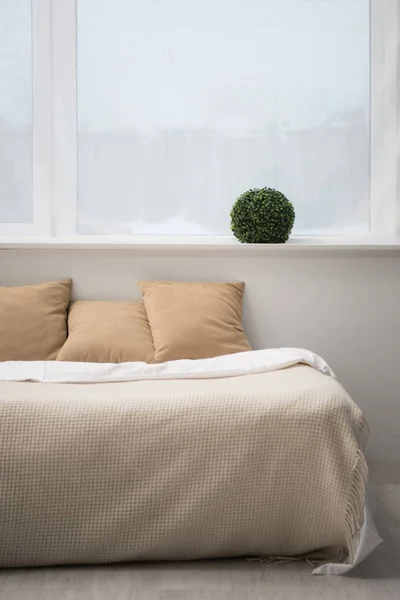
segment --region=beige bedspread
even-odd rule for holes
[[[185,559],[247,555],[264,556],[293,556],[321,549],[317,554],[329,560],[342,549],[352,558],[362,517],[366,466],[362,451],[368,428],[361,412],[336,380],[304,365],[274,372],[220,379],[81,384],[0,383],[0,567],[76,563],[95,563],[132,560]]]

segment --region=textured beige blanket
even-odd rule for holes
[[[366,464],[361,450],[368,431],[362,414],[337,381],[307,366],[296,366],[282,371],[222,379],[190,381],[163,381],[81,385],[0,382],[0,567],[158,559],[188,559],[245,555],[293,556],[321,549],[317,554],[330,560],[342,549],[352,559],[362,516]]]

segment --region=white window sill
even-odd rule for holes
[[[293,237],[285,244],[242,244],[229,237],[199,236],[101,236],[78,236],[73,238],[0,238],[0,250],[127,250],[139,253],[154,253],[183,254],[214,253],[230,255],[266,255],[271,254],[288,255],[319,252],[376,253],[400,253],[400,240],[381,240],[368,237],[337,237]]]

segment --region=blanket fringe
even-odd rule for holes
[[[357,449],[356,462],[353,471],[349,493],[345,519],[346,539],[350,563],[354,560],[355,551],[358,540],[358,536],[362,523],[362,519],[364,514],[365,494],[365,488],[368,476],[368,469],[365,457],[361,449]]]
[[[343,550],[339,550],[337,555],[327,558],[314,558],[311,553],[303,555],[293,556],[267,556],[253,557],[246,559],[250,562],[257,562],[267,564],[272,564],[282,565],[294,562],[304,561],[312,567],[318,566],[329,562],[336,563],[340,563],[346,560],[353,563],[364,512],[365,496],[365,489],[368,476],[368,468],[366,460],[362,450],[369,435],[369,428],[364,416],[362,416],[359,421],[357,434],[358,434],[359,447],[356,452],[356,460],[352,474],[345,516],[345,525],[347,553]]]
[[[326,562],[341,563],[347,558],[347,555],[343,549],[339,549],[337,554],[329,557],[321,558],[315,558],[312,556],[316,552],[307,554],[294,556],[267,556],[251,557],[247,558],[247,562],[255,562],[265,564],[285,565],[291,563],[304,561],[311,567],[315,567],[328,563]]]

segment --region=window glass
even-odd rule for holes
[[[229,212],[238,195],[250,188],[268,186],[281,190],[296,206],[296,234],[361,234],[369,229],[369,0],[78,0],[78,228],[80,233],[111,234],[203,234],[230,235]],[[19,47],[16,83],[20,81],[22,55]],[[22,113],[11,102],[10,113],[20,118]]]
[[[0,0],[0,223],[31,223],[33,218],[32,175],[32,45],[31,22],[31,0]]]

